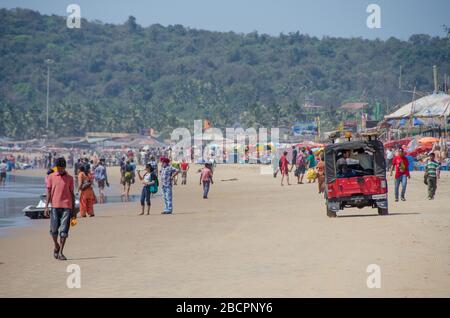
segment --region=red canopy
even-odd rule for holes
[[[409,138],[398,139],[400,140],[394,140],[388,141],[384,143],[384,148],[396,148],[405,146],[409,144],[413,138],[411,137],[407,137]]]

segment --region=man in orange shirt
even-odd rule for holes
[[[45,209],[45,215],[50,218],[50,233],[54,242],[54,255],[55,259],[66,260],[63,251],[70,226],[70,221],[74,207],[74,179],[66,171],[66,160],[63,158],[58,158],[55,162],[57,171],[47,176],[46,184],[47,192],[47,197]],[[51,210],[49,214],[49,204],[51,204]],[[60,237],[60,241],[58,244],[58,233]]]

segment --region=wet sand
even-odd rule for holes
[[[414,173],[408,187],[407,202],[394,203],[392,190],[389,195],[391,216],[378,216],[375,209],[348,209],[340,213],[338,218],[331,219],[326,216],[323,197],[319,195],[315,184],[294,185],[281,187],[279,178],[275,179],[270,175],[261,175],[257,166],[217,166],[209,200],[202,200],[196,166],[191,168],[187,186],[174,186],[174,215],[161,215],[162,203],[160,198],[154,200],[150,216],[138,216],[139,206],[137,202],[117,203],[102,206],[96,205],[96,218],[79,219],[78,225],[72,228],[65,253],[69,260],[65,262],[53,260],[47,220],[36,220],[33,227],[9,230],[8,236],[0,236],[0,297],[273,297],[450,297],[450,174],[444,172],[434,201],[427,200],[426,188],[422,181],[422,173]],[[81,267],[81,289],[70,289],[65,285],[69,274],[65,270],[70,263]],[[368,264],[378,264],[381,270],[381,289],[368,289],[366,282],[369,275],[366,271]],[[118,167],[108,171],[112,182],[118,183]],[[23,171],[26,175],[42,173],[37,171]],[[140,192],[136,184],[133,188],[134,195]],[[219,181],[236,177],[238,181]],[[390,178],[389,185],[393,191],[393,182]]]

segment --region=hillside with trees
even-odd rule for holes
[[[338,106],[346,102],[365,101],[369,103],[368,116],[375,116],[374,105],[379,101],[383,114],[398,103],[410,102],[412,89],[430,92],[433,88],[432,65],[437,65],[441,73],[450,74],[450,41],[443,29],[443,36],[413,35],[406,42],[392,37],[384,41],[355,38],[312,37],[299,32],[272,36],[255,32],[248,34],[228,33],[189,29],[180,25],[141,27],[132,16],[122,25],[105,24],[99,21],[82,20],[80,29],[67,29],[65,17],[44,15],[27,9],[0,9],[0,135],[21,138],[38,137],[46,133],[45,122],[47,59],[51,59],[50,72],[50,136],[82,135],[87,131],[138,132],[143,128],[151,128],[166,133],[177,127],[192,127],[194,119],[207,119],[216,127],[234,126],[237,122],[244,127],[290,126],[293,122],[309,120],[319,113],[325,130],[335,127],[339,121],[353,115],[337,110]],[[306,99],[324,107],[313,111],[302,106]],[[402,89],[399,89],[399,70],[401,66],[402,72]]]

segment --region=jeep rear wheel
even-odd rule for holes
[[[328,218],[329,217],[336,217],[336,212],[333,212],[333,211],[329,209],[328,201],[327,199],[325,203],[326,205],[326,209]]]
[[[337,217],[336,213],[327,208],[327,216],[331,218],[332,217]]]
[[[388,209],[386,208],[378,208],[378,214],[381,215],[388,215],[389,213],[388,214]]]

